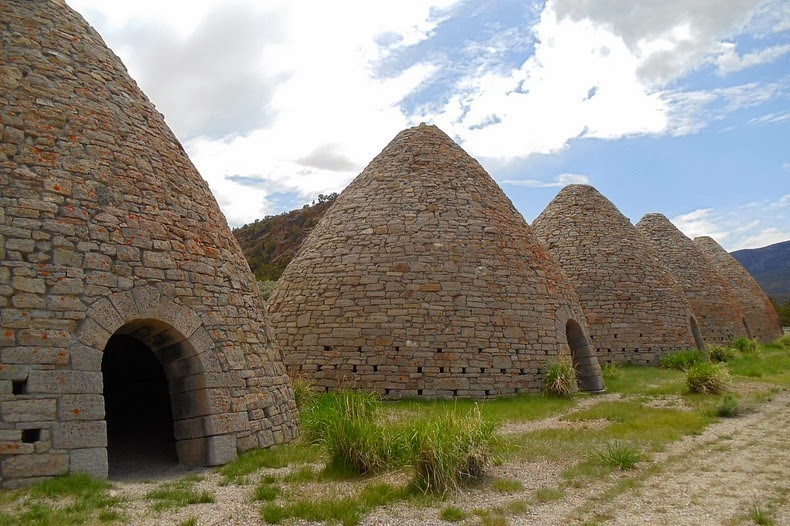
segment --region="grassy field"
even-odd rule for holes
[[[385,403],[364,395],[308,395],[300,400],[304,426],[304,438],[277,448],[247,452],[231,463],[208,474],[218,479],[217,487],[233,487],[256,503],[262,520],[269,523],[283,523],[292,518],[354,526],[375,509],[395,503],[438,509],[436,519],[490,525],[506,523],[535,505],[556,500],[613,472],[623,472],[621,480],[609,493],[627,492],[630,486],[651,475],[653,457],[684,436],[698,434],[717,419],[750,411],[790,384],[790,346],[762,345],[755,351],[733,353],[719,366],[727,390],[719,394],[690,393],[686,369],[611,366],[604,368],[607,395],[576,394],[566,397],[527,395],[476,402],[467,400],[442,401],[406,400]],[[128,501],[115,496],[112,484],[81,475],[56,478],[29,488],[0,492],[0,525],[120,524],[129,522]],[[157,517],[198,504],[215,502],[215,494],[201,486],[202,476],[192,476],[161,483],[140,497],[149,517]],[[490,467],[537,460],[562,461],[561,483],[525,493],[523,484],[514,478],[486,475]],[[498,495],[517,495],[498,507],[467,509],[458,505],[466,491],[488,491]],[[550,419],[562,425],[535,425]],[[179,524],[199,524],[193,516]]]

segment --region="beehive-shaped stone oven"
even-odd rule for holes
[[[170,436],[158,444],[146,444],[150,453],[169,446],[183,463],[216,465],[230,460],[240,450],[283,442],[295,435],[297,420],[292,389],[259,299],[252,274],[209,189],[162,118],[93,29],[61,1],[3,0],[0,4],[0,396],[0,476],[5,487],[42,477],[80,471],[108,476],[108,430],[112,464],[115,440],[147,440],[160,432]]]
[[[703,345],[697,324],[681,287],[653,250],[631,223],[610,201],[590,185],[569,185],[562,189],[531,225],[538,238],[559,263],[563,272],[574,287],[584,310],[590,333],[591,342],[600,361],[657,365],[660,357],[669,352]],[[699,341],[694,340],[695,331]]]
[[[542,248],[519,213],[485,170],[437,127],[422,125],[401,132],[337,198],[281,277],[269,303],[269,312],[291,375],[306,375],[314,384],[329,390],[346,386],[375,391],[386,397],[486,397],[540,389],[542,365],[570,349],[580,374],[581,387],[590,391],[603,389],[598,363],[588,344],[584,318],[575,294],[552,257]]]
[[[644,216],[636,225],[637,229],[653,247],[677,279],[684,291],[698,322],[705,342],[709,344],[728,344],[737,337],[746,335],[742,308],[727,284],[719,275],[692,240],[686,236],[661,214],[653,213]]]
[[[769,299],[754,278],[745,268],[711,237],[695,237],[694,242],[701,251],[708,259],[711,265],[727,283],[742,306],[744,317],[743,322],[747,332],[747,336],[765,342],[770,342],[782,336],[783,332],[778,314]]]

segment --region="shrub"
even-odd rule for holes
[[[739,399],[733,393],[726,393],[715,409],[715,414],[720,417],[735,417],[742,413],[743,409],[740,404]]]
[[[708,349],[708,354],[711,360],[715,362],[727,362],[731,360],[736,357],[736,352],[734,349],[722,346],[709,346]]]
[[[639,462],[643,459],[643,454],[631,445],[620,441],[609,442],[605,447],[604,450],[596,453],[598,460],[605,465],[616,468],[620,470],[626,470],[631,469]]]
[[[491,458],[492,439],[496,425],[491,422],[483,420],[478,406],[466,415],[451,412],[422,422],[418,422],[411,434],[411,450],[413,467],[415,471],[413,483],[416,487],[424,492],[443,494],[456,489],[463,483],[481,478]]]
[[[685,371],[697,364],[705,362],[705,356],[703,352],[699,350],[687,350],[665,355],[659,361],[661,367],[665,368],[681,370]]]
[[[692,392],[704,394],[718,394],[726,391],[729,385],[729,376],[726,370],[719,364],[701,363],[695,365],[688,369],[686,376],[686,382],[688,389]]]
[[[566,358],[561,358],[557,361],[551,362],[547,365],[547,369],[544,381],[544,392],[551,395],[563,397],[567,397],[577,391],[576,372],[569,360]]]
[[[790,349],[790,334],[786,334],[776,340],[776,344],[785,349]]]
[[[732,347],[745,354],[750,354],[758,352],[758,344],[755,339],[751,339],[744,337],[739,337],[732,341]]]

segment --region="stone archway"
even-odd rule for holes
[[[78,336],[82,345],[100,352],[90,355],[92,363],[85,364],[85,368],[100,371],[104,353],[113,338],[120,338],[141,345],[156,358],[165,376],[170,400],[173,433],[178,461],[190,465],[221,465],[237,456],[236,432],[249,427],[248,420],[241,422],[237,414],[230,414],[230,387],[243,387],[244,380],[223,370],[214,347],[214,342],[198,315],[190,309],[171,300],[154,287],[145,286],[113,294],[96,302],[88,311]]]
[[[573,365],[576,370],[579,387],[581,390],[589,392],[598,392],[604,390],[604,386],[599,365],[586,336],[583,331],[579,323],[572,319],[568,319],[565,325],[565,333],[566,339],[570,348]]]
[[[697,349],[704,351],[706,347],[698,324],[695,318],[692,316],[690,319],[690,324],[693,336]]]

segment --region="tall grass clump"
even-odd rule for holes
[[[755,339],[751,339],[741,336],[732,341],[731,346],[742,353],[747,354],[752,354],[758,352],[758,344]]]
[[[544,392],[550,395],[562,397],[566,397],[571,395],[578,390],[576,378],[576,372],[569,359],[563,357],[556,361],[548,363],[544,380]]]
[[[775,343],[782,348],[786,349],[790,349],[790,334],[786,334],[777,339]]]
[[[402,461],[407,447],[403,437],[380,423],[376,414],[381,403],[374,394],[349,391],[318,396],[306,409],[303,414],[303,432],[307,438],[323,446],[329,457],[330,470],[363,474],[382,471]]]
[[[413,485],[425,493],[445,494],[458,489],[461,484],[482,478],[485,470],[491,458],[493,436],[496,426],[493,422],[484,420],[481,415],[479,407],[475,406],[473,410],[464,415],[452,412],[417,423],[411,435],[411,455],[414,472]]]
[[[729,375],[722,365],[718,364],[704,363],[700,363],[689,368],[686,374],[686,383],[688,388],[692,393],[711,394],[719,394],[725,392],[729,386],[730,380]]]
[[[662,368],[675,369],[685,371],[696,365],[706,361],[705,354],[701,351],[696,349],[694,350],[689,350],[681,351],[665,355],[660,359],[659,363]]]
[[[721,346],[708,346],[708,354],[711,361],[721,363],[730,361],[736,357],[736,353],[735,349],[727,347]]]

